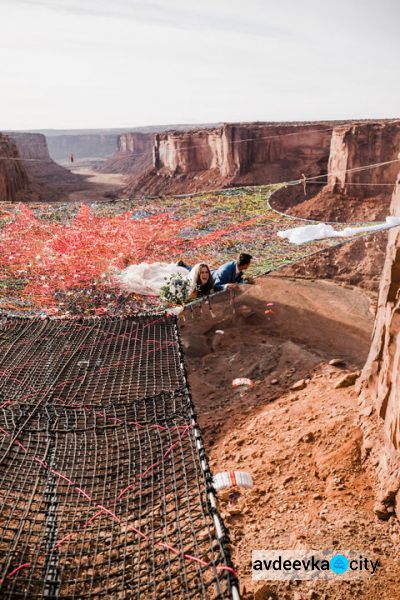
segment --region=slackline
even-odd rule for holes
[[[176,317],[163,315],[147,315],[128,318],[91,318],[78,320],[6,318],[0,319],[0,548],[1,553],[0,598],[63,598],[212,599],[239,598],[236,575],[230,559],[228,534],[216,509],[211,475],[186,378],[182,349]]]

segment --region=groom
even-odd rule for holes
[[[237,288],[239,284],[248,283],[254,283],[253,278],[244,279],[243,275],[250,265],[252,257],[250,254],[244,253],[240,253],[238,256],[236,261],[231,261],[221,266],[216,270],[212,271],[212,274],[214,282],[214,290],[219,291],[230,288],[233,289]]]

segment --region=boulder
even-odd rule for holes
[[[305,388],[307,384],[306,383],[305,379],[300,379],[302,380],[299,380],[292,385],[290,389],[294,391],[299,391]]]
[[[348,387],[354,385],[356,381],[360,375],[360,371],[354,371],[356,372],[347,373],[340,378],[336,383],[334,387],[336,389]]]

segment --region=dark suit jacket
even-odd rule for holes
[[[236,261],[231,261],[223,265],[216,270],[212,272],[214,283],[214,289],[217,291],[224,289],[224,286],[229,283],[243,283],[243,277],[242,273],[237,274],[236,269]]]

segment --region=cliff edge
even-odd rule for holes
[[[88,187],[85,177],[71,172],[55,162],[50,157],[46,139],[44,135],[36,133],[25,133],[13,132],[9,134],[15,143],[20,157],[25,159],[22,163],[28,177],[33,200],[42,201],[54,201],[67,199],[68,194],[73,191],[86,189]]]
[[[385,261],[380,287],[378,305],[370,353],[362,374],[360,393],[361,420],[365,439],[364,445],[366,454],[370,454],[377,469],[379,484],[376,512],[381,518],[388,518],[394,511],[400,519],[400,227],[390,229]],[[399,172],[391,204],[391,215],[400,216],[400,174]]]
[[[130,178],[127,189],[132,196],[138,193],[158,194],[195,192],[233,186],[264,184],[299,178],[303,172],[308,176],[326,172],[329,155],[332,125],[326,123],[294,124],[275,124],[245,123],[243,124],[225,124],[219,127],[186,131],[171,131],[155,135],[151,168],[146,173]]]
[[[400,151],[400,120],[339,125],[333,129],[330,147],[327,182],[313,182],[313,191],[319,184],[320,190],[312,197],[303,198],[301,203],[290,209],[290,213],[297,216],[328,221],[372,221],[384,219],[388,213],[399,166],[399,162],[395,162]],[[363,166],[390,163],[361,170]]]
[[[29,181],[27,173],[22,162],[17,160],[12,160],[19,158],[17,147],[14,141],[9,137],[0,132],[0,201],[5,202],[15,202],[29,198]]]

